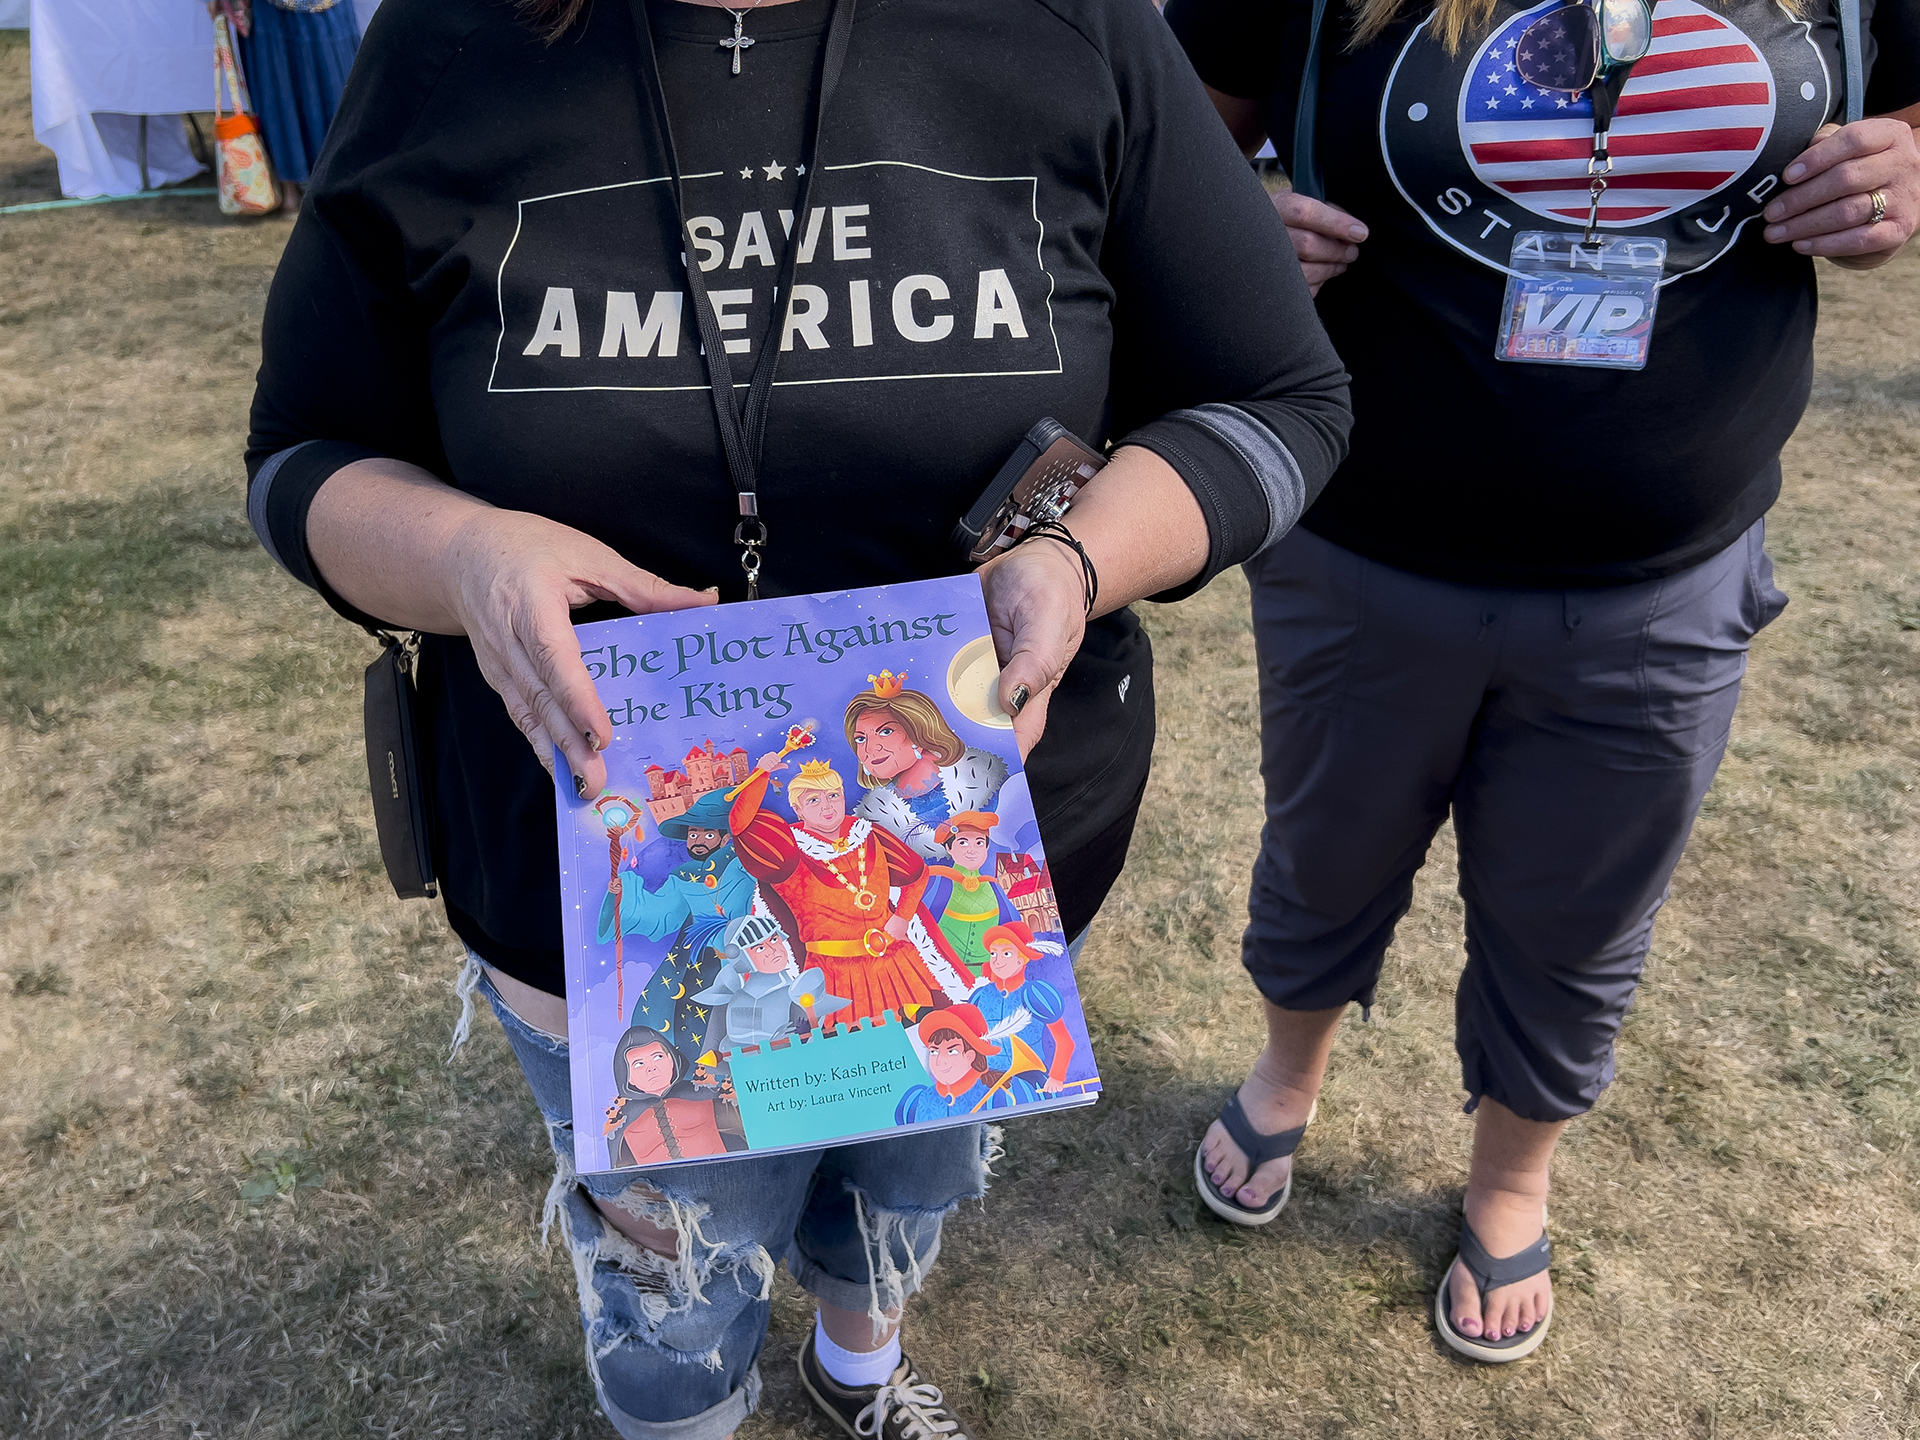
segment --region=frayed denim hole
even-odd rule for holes
[[[958,1200],[936,1210],[890,1210],[872,1205],[864,1193],[848,1180],[846,1189],[854,1201],[855,1219],[867,1260],[869,1300],[868,1313],[874,1339],[879,1342],[898,1319],[908,1297],[924,1287],[928,1270],[939,1249],[940,1226],[958,1207]],[[923,1248],[922,1239],[929,1225],[933,1231],[933,1242]],[[907,1258],[903,1267],[894,1255],[896,1242]]]
[[[556,1170],[543,1207],[541,1232],[543,1247],[557,1219],[574,1268],[589,1365],[598,1393],[604,1393],[599,1361],[629,1340],[679,1361],[717,1370],[724,1364],[717,1348],[692,1355],[666,1345],[659,1332],[668,1319],[707,1302],[706,1288],[717,1273],[730,1273],[741,1292],[762,1303],[770,1300],[776,1262],[758,1241],[736,1246],[712,1240],[705,1231],[709,1208],[652,1186],[631,1185],[619,1195],[606,1198],[614,1207],[677,1235],[676,1255],[667,1256],[632,1241],[606,1222],[571,1162],[570,1122],[553,1122],[548,1126],[555,1143]],[[629,1288],[642,1329],[607,1318],[602,1286],[617,1284]]]
[[[980,1175],[978,1196],[966,1197],[984,1199],[990,1180],[996,1177],[992,1167],[1006,1156],[1003,1126],[986,1124],[981,1127],[980,1142]]]
[[[567,1039],[534,1028],[509,1008],[486,977],[484,963],[475,952],[467,950],[465,961],[454,985],[455,996],[460,1001],[460,1009],[451,1038],[446,1063],[451,1064],[470,1037],[476,992],[483,995],[502,1027],[520,1036],[530,1044],[550,1055],[565,1056],[568,1052]]]

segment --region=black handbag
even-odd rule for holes
[[[415,678],[420,638],[417,633],[374,631],[384,650],[365,672],[364,720],[369,780],[380,850],[387,874],[399,898],[434,898],[437,892],[430,843],[429,808],[415,724]]]

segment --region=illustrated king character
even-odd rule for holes
[[[991,810],[1010,772],[1004,758],[963,743],[933,700],[923,693],[905,688],[906,675],[884,671],[868,677],[871,687],[850,699],[843,718],[846,737],[859,766],[858,781],[867,790],[855,813],[887,828],[926,860],[941,861],[949,858],[935,833],[940,824],[963,812]]]
[[[786,904],[808,964],[823,970],[828,991],[851,1001],[834,1023],[849,1023],[930,1004],[939,993],[956,999],[965,995],[975,979],[926,918],[921,901],[928,877],[923,859],[887,829],[846,813],[844,783],[828,761],[806,761],[788,786],[788,800],[799,820],[791,822],[764,806],[772,771],[786,766],[779,752],[763,756],[733,801],[730,823],[741,865]]]
[[[988,1034],[988,1024],[978,1007],[964,1002],[931,1011],[921,1017],[916,1027],[931,1084],[910,1088],[896,1105],[895,1124],[905,1125],[970,1116],[1033,1101],[1037,1096],[1027,1079],[1006,1069],[995,1069],[989,1062],[1003,1050]]]
[[[991,927],[1020,920],[1019,913],[996,881],[984,874],[993,848],[992,833],[1000,818],[991,812],[963,811],[936,827],[935,837],[951,858],[951,865],[929,865],[930,879],[922,902],[957,955],[974,971],[983,971],[987,958],[984,936]]]
[[[1036,1086],[1042,1094],[1057,1094],[1062,1088],[1076,1045],[1064,1018],[1065,1006],[1059,991],[1046,981],[1026,976],[1029,963],[1044,954],[1062,955],[1065,948],[1051,941],[1036,940],[1027,924],[1015,921],[993,926],[983,936],[987,957],[981,982],[967,998],[984,1016],[992,1036],[1007,1039],[1011,1056],[1032,1055],[1046,1073]]]
[[[724,967],[715,982],[692,998],[714,1008],[705,1040],[705,1056],[810,1034],[818,1021],[848,1007],[848,999],[827,993],[825,974],[817,967],[799,971],[783,927],[773,916],[756,913],[727,922],[720,952]]]

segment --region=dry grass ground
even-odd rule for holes
[[[1620,1082],[1566,1143],[1554,1207],[1559,1316],[1541,1357],[1504,1371],[1455,1364],[1431,1339],[1426,1305],[1452,1247],[1467,1134],[1449,1036],[1461,922],[1444,838],[1395,947],[1373,1025],[1346,1033],[1285,1221],[1250,1234],[1205,1218],[1190,1193],[1190,1146],[1258,1043],[1236,944],[1258,819],[1253,668],[1240,579],[1152,616],[1166,698],[1154,789],[1128,872],[1085,958],[1083,981],[1109,1090],[1092,1112],[1017,1126],[993,1196],[954,1221],[913,1344],[992,1437],[1920,1437],[1920,1219],[1913,1138],[1920,1101],[1920,572],[1920,254],[1872,277],[1828,274],[1818,393],[1789,460],[1771,541],[1794,605],[1758,644],[1734,746],[1677,881],[1621,1051]],[[588,1399],[567,1261],[532,1235],[547,1168],[536,1118],[494,1026],[444,1066],[456,950],[431,907],[390,898],[371,835],[356,727],[365,642],[275,572],[245,533],[237,459],[263,295],[287,227],[223,222],[208,201],[168,201],[0,218],[0,1288],[0,1434],[43,1436],[610,1436]],[[806,1309],[783,1279],[755,1438],[821,1436],[789,1376]],[[0,47],[0,185],[42,163],[25,139],[26,54]]]

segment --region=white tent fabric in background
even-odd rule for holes
[[[154,186],[185,180],[202,171],[188,148],[178,114],[210,109],[213,103],[213,36],[203,0],[32,0],[30,47],[35,138],[55,153],[63,195],[76,198],[137,193],[141,188],[138,117],[148,116],[147,177]]]

